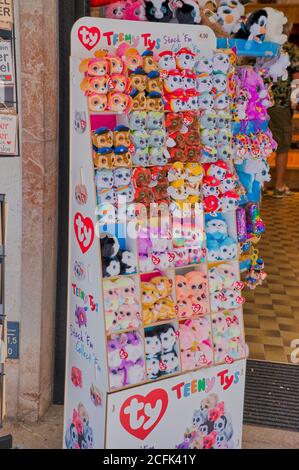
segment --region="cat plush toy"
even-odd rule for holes
[[[198,2],[195,0],[180,0],[176,2],[174,2],[174,5],[176,5],[175,15],[179,23],[188,24],[200,24],[201,20],[200,8]]]

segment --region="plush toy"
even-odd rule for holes
[[[107,5],[105,8],[105,17],[107,18],[120,20],[125,18],[125,14],[126,6],[125,7],[126,2],[124,1],[117,1],[117,2],[110,4],[112,5]]]
[[[211,92],[213,88],[213,84],[212,77],[206,73],[202,73],[197,75],[196,86],[197,91],[200,93],[209,93]]]
[[[191,49],[185,47],[183,48],[182,48],[175,54],[177,67],[180,71],[181,70],[187,69],[192,70],[193,66],[194,66],[196,54],[191,51]]]
[[[216,128],[221,126],[217,125],[217,114],[213,112],[209,111],[206,111],[202,113],[200,119],[200,126],[202,130],[215,130]]]
[[[227,91],[227,85],[228,87],[227,80],[227,75],[221,72],[216,72],[216,73],[212,75],[213,89],[217,93]]]
[[[173,17],[173,12],[171,6],[170,8],[171,3],[170,0],[145,0],[145,5],[146,17],[148,21],[159,22],[169,22]]]
[[[253,40],[259,43],[264,41],[267,29],[268,19],[268,14],[266,10],[262,9],[255,11],[251,13],[241,26],[239,30],[235,35],[236,38],[249,40]]]
[[[205,110],[210,111],[212,111],[214,107],[214,99],[212,94],[207,92],[203,93],[198,97],[198,109],[205,111]]]
[[[179,371],[179,360],[177,355],[176,352],[173,351],[162,354],[161,357],[160,370],[162,367],[162,373],[163,375],[168,374],[172,374]]]
[[[126,4],[124,14],[124,19],[128,20],[139,21],[145,21],[146,19],[145,9],[144,2],[143,0],[128,0],[124,3]]]
[[[177,6],[175,12],[176,17],[179,23],[188,24],[200,24],[201,20],[200,10],[198,2],[195,0],[179,0],[181,1],[177,2]]]
[[[143,148],[145,149],[136,149],[136,152],[134,153],[133,160],[133,165],[138,166],[145,167],[149,165],[149,157],[148,148]]]
[[[165,125],[164,113],[152,111],[147,114],[146,124],[146,128],[149,130],[159,130],[157,129],[163,130]]]
[[[138,92],[144,92],[147,86],[147,74],[144,69],[140,67],[131,72],[129,76],[130,84],[134,93],[135,89]]]
[[[213,70],[213,60],[205,57],[197,56],[194,66],[195,72],[199,75],[203,73],[205,73],[209,75],[212,74]]]
[[[243,3],[248,3],[248,0],[243,1],[235,0],[229,2],[226,0],[221,0],[218,7],[217,12],[217,21],[221,26],[224,32],[231,34],[239,29],[239,25],[241,20],[245,13],[245,9]]]

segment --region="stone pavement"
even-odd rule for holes
[[[7,421],[5,425],[4,429],[0,430],[0,435],[13,434],[13,446],[24,449],[60,449],[62,446],[62,432],[63,410],[63,406],[52,406],[49,410],[45,417],[36,424],[31,424],[19,422]],[[244,425],[243,449],[299,449],[299,433],[282,430]]]

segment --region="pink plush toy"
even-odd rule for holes
[[[198,353],[189,349],[188,350],[182,351],[181,354],[181,359],[182,371],[186,371],[191,370],[196,368],[198,360]]]
[[[213,341],[214,351],[214,355],[215,363],[219,363],[224,362],[226,357],[228,354],[228,340],[221,336],[215,336]]]
[[[205,367],[210,366],[213,362],[213,350],[209,342],[208,344],[205,343],[201,343],[199,353],[198,351],[197,367]]]
[[[144,21],[146,20],[145,9],[143,0],[128,0],[124,3],[126,3],[124,14],[124,19],[129,20],[140,21]]]
[[[182,298],[184,299],[179,299],[177,302],[177,307],[178,311],[177,313],[179,318],[190,318],[193,316],[192,303],[191,299],[189,298]]]
[[[195,337],[194,332],[191,327],[190,324],[192,325],[192,320],[188,320],[185,322],[180,324],[179,329],[180,346],[182,351],[188,350],[191,349],[196,350],[198,343],[198,342]]]
[[[226,320],[226,319],[223,313],[220,313],[216,315],[213,315],[212,320],[213,335],[223,335],[227,329],[228,327]]]
[[[127,1],[119,1],[114,3],[113,3],[105,7],[105,14],[106,18],[115,19],[124,19],[126,6]]]
[[[178,275],[175,278],[176,292],[176,296],[177,300],[183,300],[189,297],[190,293],[191,294],[189,285],[187,279],[184,277],[186,276]]]

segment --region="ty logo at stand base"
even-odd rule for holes
[[[93,221],[88,217],[84,218],[81,213],[77,212],[74,218],[74,228],[76,237],[81,250],[84,255],[90,248],[94,240],[95,235]]]
[[[162,389],[155,389],[146,396],[136,395],[129,397],[123,404],[120,411],[120,420],[122,425],[126,431],[138,439],[143,440],[149,435],[162,419],[167,409],[168,403],[168,393]]]
[[[81,43],[88,51],[91,51],[99,42],[101,37],[101,33],[99,28],[95,27],[88,28],[87,26],[81,26],[78,31],[78,36]]]

